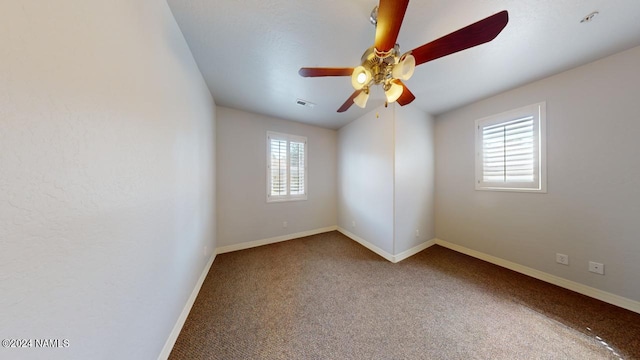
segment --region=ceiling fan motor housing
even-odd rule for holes
[[[391,80],[393,68],[398,61],[399,46],[397,44],[392,50],[387,53],[385,57],[379,57],[374,47],[371,47],[365,51],[361,58],[361,62],[362,66],[371,73],[371,81],[376,85],[384,83]],[[371,84],[364,84],[367,86]]]

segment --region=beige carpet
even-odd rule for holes
[[[170,359],[620,359],[640,359],[640,315],[525,276],[438,246],[434,246],[397,264],[390,263],[339,233],[332,232],[252,249],[218,255],[212,267],[171,354]]]

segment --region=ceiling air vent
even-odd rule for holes
[[[314,103],[310,102],[306,100],[300,99],[298,98],[296,101],[297,104],[303,106],[310,108],[313,108],[317,105]]]
[[[599,13],[598,11],[595,11],[591,13],[583,18],[582,19],[580,22],[581,23],[587,23],[592,21]]]

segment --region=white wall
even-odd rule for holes
[[[223,247],[335,226],[337,219],[336,146],[337,136],[336,131],[218,106],[217,111],[217,170],[218,246]],[[308,137],[308,199],[304,201],[276,202],[266,203],[266,136],[267,130]],[[283,228],[283,221],[287,221],[287,228]]]
[[[637,278],[640,273],[640,242],[638,238],[638,220],[640,216],[640,103],[639,99],[640,89],[640,46],[439,116],[436,123],[436,234],[438,238],[631,299],[640,300],[640,286]],[[539,101],[547,101],[547,118],[548,194],[539,194],[474,191],[474,120]],[[605,276],[587,272],[587,264],[589,260],[605,263]],[[570,266],[555,264],[555,252],[570,255]]]
[[[394,106],[395,110],[395,197],[395,222],[394,226],[395,246],[394,254],[396,255],[435,238],[434,198],[434,121],[430,116],[412,106]]]
[[[339,184],[338,201],[338,226],[354,234],[388,253],[393,254],[393,238],[394,234],[393,215],[394,141],[393,134],[394,128],[393,108],[379,107],[341,128],[338,133],[338,179]]]
[[[214,103],[165,1],[157,0],[95,2],[63,0],[52,2],[28,0],[0,2],[0,201],[0,338],[69,339],[69,348],[0,349],[0,359],[156,359],[215,247]]]
[[[381,255],[390,258],[434,238],[434,164],[433,119],[418,109],[391,104],[388,108],[380,106],[339,130],[338,180],[339,184],[339,209],[338,226],[383,251]]]

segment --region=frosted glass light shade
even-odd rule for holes
[[[360,90],[371,81],[371,73],[367,69],[362,66],[357,66],[354,70],[352,74],[352,85],[355,90]]]
[[[361,108],[365,108],[369,97],[369,95],[368,91],[363,91],[365,90],[361,91],[359,95],[354,98],[353,102],[358,106]]]
[[[393,78],[397,79],[406,80],[410,79],[414,72],[416,64],[414,56],[410,54],[406,54],[401,57],[399,62],[393,67],[392,74]]]
[[[387,99],[387,103],[392,103],[396,101],[402,94],[403,90],[403,86],[392,82],[388,90],[384,91]]]

